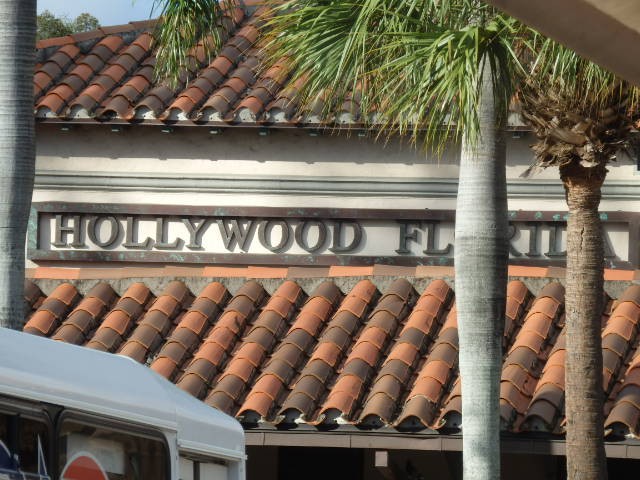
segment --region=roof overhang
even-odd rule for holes
[[[389,450],[444,451],[462,451],[462,436],[458,434],[417,433],[419,432],[403,433],[390,429],[384,432],[365,432],[349,426],[342,426],[330,432],[320,432],[311,428],[292,431],[269,429],[245,430],[247,446],[307,447],[320,448],[355,448]],[[501,441],[501,448],[504,453],[562,456],[566,455],[566,443],[563,437],[544,436],[538,437],[528,435],[524,438],[518,434],[503,434]],[[640,459],[640,441],[631,439],[625,439],[617,442],[605,442],[605,451],[608,458]]]
[[[609,69],[630,82],[640,85],[640,63],[635,60],[640,57],[640,4],[635,0],[562,0],[486,0],[490,3],[537,29],[546,35],[566,45],[582,55]]]

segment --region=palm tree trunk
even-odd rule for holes
[[[560,168],[561,178],[564,184],[569,211],[567,230],[567,259],[565,304],[566,308],[566,398],[567,437],[566,444],[568,480],[603,480],[607,478],[606,459],[604,448],[604,422],[603,413],[604,399],[602,378],[603,362],[601,346],[601,333],[604,259],[602,233],[598,210],[601,194],[601,187],[606,175],[605,166],[586,168],[574,163]]]
[[[25,246],[25,238],[33,186],[35,158],[32,78],[35,59],[36,0],[0,0],[0,253],[0,326],[19,328],[24,324],[24,302],[23,297]]]
[[[479,108],[481,135],[479,142],[473,146],[463,137],[457,202],[455,234],[455,285],[460,347],[460,369],[462,384],[463,476],[465,480],[498,480],[500,476],[500,440],[499,389],[502,353],[501,346],[504,324],[508,252],[507,231],[506,160],[503,133],[495,108],[490,66],[485,62]]]

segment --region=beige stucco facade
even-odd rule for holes
[[[152,126],[126,127],[121,131],[112,132],[111,126],[75,126],[68,131],[57,125],[40,125],[38,131],[36,188],[33,201],[100,202],[200,205],[300,206],[354,208],[426,208],[453,209],[455,205],[458,151],[454,147],[439,158],[398,140],[376,142],[369,137],[327,133],[314,137],[306,130],[269,130],[264,137],[254,128],[230,128],[219,134],[210,134],[207,128],[175,128],[172,133],[163,133],[161,128]],[[532,161],[529,145],[533,140],[529,133],[508,134],[509,209],[565,210],[562,187],[556,169],[549,169],[527,179],[519,177]],[[609,168],[601,210],[640,211],[640,177],[634,160],[623,157]]]

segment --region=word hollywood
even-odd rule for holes
[[[226,250],[232,252],[238,249],[245,252],[249,251],[257,229],[257,238],[261,246],[272,252],[281,252],[290,248],[293,240],[297,246],[310,253],[327,248],[334,253],[350,252],[356,250],[362,242],[362,226],[356,221],[307,220],[295,221],[281,218],[257,219],[219,218],[215,219],[171,218],[160,216],[153,219],[155,226],[155,234],[152,239],[149,235],[142,240],[140,224],[150,220],[134,216],[128,216],[119,219],[114,216],[86,216],[76,215],[68,216],[56,214],[53,228],[54,238],[51,244],[59,248],[70,247],[78,249],[87,248],[86,240],[100,248],[124,247],[125,249],[162,250],[173,250],[177,249],[202,250],[204,237],[213,225]],[[174,223],[182,224],[188,235],[184,238],[178,237],[169,238],[169,230]],[[343,240],[346,229],[351,229],[351,239],[345,244]],[[330,245],[326,243],[331,236]]]

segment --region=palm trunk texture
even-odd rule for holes
[[[604,422],[603,366],[601,334],[603,287],[603,242],[598,207],[601,196],[601,187],[606,175],[606,168],[602,166],[587,169],[573,163],[560,169],[561,178],[564,184],[569,211],[567,227],[567,259],[565,304],[566,308],[566,400],[567,435],[566,448],[568,480],[603,480],[607,479],[606,460],[603,441],[604,433]]]
[[[473,147],[463,137],[456,215],[455,238],[455,284],[460,346],[460,369],[462,389],[463,475],[465,480],[498,480],[500,476],[500,439],[499,388],[502,360],[502,335],[504,324],[508,252],[507,233],[506,158],[502,130],[497,120],[490,69],[487,64],[484,69],[479,111],[482,137]]]
[[[23,298],[25,247],[25,239],[33,187],[35,158],[32,78],[35,59],[36,0],[0,0],[0,326],[19,329],[24,321],[24,302]]]

